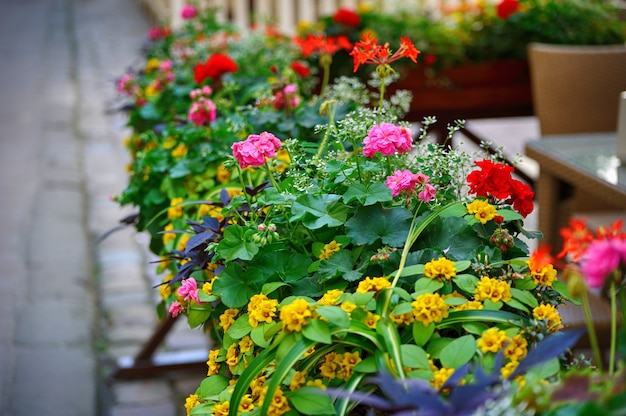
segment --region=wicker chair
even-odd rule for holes
[[[529,61],[534,112],[538,119],[541,135],[612,131],[616,131],[618,122],[619,97],[622,91],[626,91],[626,46],[580,46],[533,43],[529,45]],[[583,216],[587,218],[588,225],[593,228],[600,225],[605,225],[619,218],[626,218],[626,207],[600,205],[585,195],[572,195],[569,201],[563,204],[561,208],[564,225],[569,216]],[[610,316],[609,306],[605,299],[594,295],[590,300],[596,328],[601,346],[608,347]],[[563,322],[568,327],[584,327],[584,316],[580,307],[572,304],[559,308]],[[588,339],[583,339],[579,347],[588,347]]]
[[[541,135],[609,131],[616,131],[619,97],[621,91],[626,91],[626,46],[621,45],[609,46],[580,46],[533,43],[529,45],[529,60],[534,111],[539,120]]]

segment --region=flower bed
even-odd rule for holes
[[[342,41],[321,38],[312,43],[294,42],[273,32],[240,36],[216,24],[210,15],[192,15],[181,33],[153,30],[155,40],[143,72],[124,76],[118,87],[134,100],[128,119],[135,132],[128,145],[133,157],[129,187],[117,198],[121,203],[139,206],[137,228],[151,233],[153,251],[162,256],[159,313],[185,316],[191,328],[203,328],[216,344],[207,360],[207,377],[185,403],[188,414],[344,415],[374,407],[393,415],[407,409],[432,414],[467,414],[490,406],[517,407],[522,412],[547,410],[561,373],[580,364],[561,356],[581,334],[563,332],[557,307],[571,296],[567,285],[558,278],[548,247],[530,254],[524,239],[540,237],[540,233],[524,229],[524,218],[534,210],[532,189],[513,177],[514,169],[493,157],[468,153],[426,140],[432,119],[425,119],[417,138],[403,119],[410,107],[410,96],[400,90],[390,95],[396,64],[417,61],[419,52],[409,38],[402,37],[396,50],[366,34],[350,48],[355,71],[362,66],[375,67],[369,87],[356,77],[327,79],[314,95],[304,58],[317,54],[327,75],[328,59],[341,48]],[[616,259],[606,270],[618,269],[626,260],[623,235],[617,229],[602,236],[615,242]],[[596,399],[601,409],[613,409],[609,396]],[[609,285],[613,295],[624,283],[615,276]],[[554,382],[540,392],[535,389],[539,380]],[[460,128],[450,125],[450,135]]]

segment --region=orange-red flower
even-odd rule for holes
[[[327,55],[333,55],[341,49],[349,50],[352,46],[352,45],[346,36],[331,37],[319,34],[319,35],[309,34],[306,38],[296,37],[294,39],[295,43],[300,46],[303,56],[306,58],[314,54]]]
[[[404,57],[407,57],[417,64],[417,57],[420,52],[415,47],[411,40],[407,37],[400,37],[400,48],[392,54],[389,48],[389,44],[380,45],[377,39],[371,31],[367,31],[362,34],[362,39],[355,44],[350,54],[353,58],[354,62],[354,72],[356,72],[361,64],[368,64],[386,65]]]
[[[553,258],[551,254],[551,246],[541,246],[532,253],[528,263],[530,271],[536,272],[553,263]]]

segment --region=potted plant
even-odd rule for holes
[[[406,66],[398,69],[401,76],[395,87],[412,90],[416,98],[413,102],[409,117],[417,122],[425,115],[441,115],[448,119],[455,117],[470,118],[476,116],[530,114],[532,102],[527,55],[527,45],[532,42],[581,45],[625,44],[626,36],[622,10],[612,2],[571,0],[502,0],[498,2],[463,2],[457,7],[441,9],[408,10],[400,8],[391,13],[383,13],[373,7],[354,11],[345,9],[322,19],[321,24],[325,33],[334,36],[343,34],[353,41],[364,31],[370,31],[384,39],[397,39],[401,36],[407,36],[414,40],[417,48],[422,51],[418,68]],[[336,58],[336,73],[348,73],[350,66],[349,59]]]

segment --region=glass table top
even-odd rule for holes
[[[586,133],[582,134],[558,135],[545,136],[540,139],[529,142],[527,146],[586,173],[597,177],[617,187],[626,192],[626,162],[622,161],[616,156],[616,133]]]

